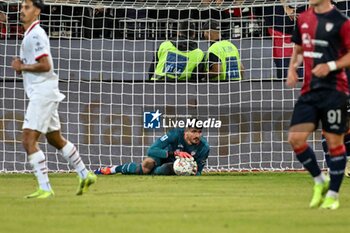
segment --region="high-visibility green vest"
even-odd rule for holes
[[[155,74],[151,80],[160,80],[169,79],[186,80],[191,78],[192,72],[204,58],[204,54],[202,50],[198,48],[191,51],[184,52],[179,50],[175,47],[171,41],[164,41],[160,46],[158,52],[158,63],[155,69]]]
[[[218,41],[211,45],[208,50],[206,57],[206,67],[207,71],[209,71],[208,62],[208,58],[210,53],[214,54],[218,57],[220,61],[221,67],[220,75],[217,77],[212,78],[209,80],[241,80],[241,65],[240,58],[238,50],[235,45],[230,42],[231,41],[224,40],[222,41]]]

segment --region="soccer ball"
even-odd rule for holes
[[[173,165],[173,169],[176,175],[183,176],[189,176],[196,172],[197,166],[196,162],[192,159],[181,158],[177,158]]]

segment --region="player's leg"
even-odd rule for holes
[[[327,93],[327,97],[324,102],[320,107],[322,109],[321,114],[322,127],[324,132],[324,135],[327,141],[328,150],[330,155],[329,162],[330,185],[326,197],[321,206],[321,208],[332,209],[337,209],[339,206],[338,195],[339,197],[339,191],[343,178],[347,160],[346,155],[346,148],[344,144],[344,136],[347,131],[347,96],[341,93],[331,92],[332,93]]]
[[[127,175],[143,175],[142,164],[133,162],[129,162],[131,163],[125,163],[121,165],[117,165],[104,167],[101,167],[95,170],[94,173],[100,175],[111,175],[119,173]]]
[[[346,148],[347,162],[345,170],[345,176],[350,177],[350,135],[348,132],[344,137],[344,144]],[[330,157],[326,140],[324,136],[322,134],[322,138],[321,140],[322,146],[324,153],[327,166],[329,169],[329,163]]]
[[[348,132],[344,137],[344,142],[346,149],[347,158],[347,162],[345,170],[345,176],[350,177],[350,133]]]
[[[324,152],[325,159],[327,167],[329,168],[329,161],[330,157],[329,153],[326,139],[323,134],[322,132],[321,145],[322,143],[322,148]]]
[[[39,189],[35,192],[25,197],[28,198],[44,198],[48,197],[53,196],[53,192],[49,181],[48,172],[45,155],[38,145],[38,140],[41,134],[46,132],[47,128],[47,120],[49,116],[45,110],[46,105],[39,102],[30,101],[27,109],[23,126],[22,144],[27,153],[29,161],[34,170],[35,175],[37,179],[39,185]]]
[[[339,194],[339,190],[343,179],[344,171],[346,164],[346,149],[343,143],[344,139],[343,135],[339,135],[331,133],[325,132],[324,134],[327,140],[327,144],[329,148],[329,152],[330,158],[329,156],[330,183],[328,192],[327,192],[325,200],[322,204],[321,208],[336,209],[339,207],[339,200],[338,202]]]
[[[175,175],[175,173],[173,167],[174,162],[167,162],[169,163],[165,163],[160,166],[158,166],[153,170],[152,174],[157,175]]]
[[[81,179],[85,179],[88,175],[88,171],[80,156],[78,151],[74,145],[70,142],[63,138],[60,131],[58,130],[46,134],[46,137],[49,144],[53,146],[61,152],[63,156],[67,161],[76,171],[78,175]]]
[[[134,162],[129,163],[125,163],[121,165],[112,167],[110,171],[111,171],[112,174],[116,173],[120,173],[126,175],[139,175],[148,174],[148,171],[143,172],[143,168],[142,163],[143,165],[144,161],[141,163],[132,163]],[[146,157],[146,161],[145,164],[148,160]]]
[[[48,169],[46,165],[46,161],[45,156],[38,146],[38,140],[41,133],[37,131],[29,129],[24,129],[22,138],[24,147],[27,153],[31,166],[32,166],[39,185],[39,189],[35,192],[25,197],[28,198],[44,198],[53,195],[53,191],[52,191],[48,176]]]
[[[289,137],[288,139],[293,149],[296,154],[297,159],[301,162],[306,170],[310,173],[314,180],[315,184],[313,190],[313,196],[309,205],[312,208],[318,207],[321,203],[324,195],[328,188],[328,184],[327,180],[325,176],[321,171],[317,163],[316,157],[313,150],[309,147],[307,143],[307,139],[311,129],[311,133],[315,127],[315,125],[311,123],[297,125],[290,127]]]
[[[53,146],[61,152],[63,156],[74,169],[77,173],[80,179],[78,189],[76,195],[80,195],[87,191],[90,185],[96,182],[96,175],[95,175],[87,170],[85,165],[81,158],[77,149],[71,142],[67,140],[61,135],[60,128],[60,124],[59,117],[57,109],[58,109],[58,102],[52,102],[52,114],[50,119],[48,131],[50,131],[46,135],[47,140],[49,144]]]
[[[110,175],[118,173],[129,175],[132,174],[137,175],[150,174],[152,170],[153,170],[157,163],[160,163],[159,159],[155,158],[147,157],[141,164],[139,163],[132,162],[128,163],[124,163],[124,164],[116,166],[111,166],[99,168],[95,170],[95,174]]]
[[[318,178],[318,177],[321,173],[321,171],[317,163],[316,158],[316,157],[313,150],[309,147],[307,143],[307,139],[311,133],[315,129],[315,125],[312,123],[302,123],[304,124],[300,124],[292,126],[289,131],[288,140],[296,154],[297,158],[310,173],[314,178]],[[318,179],[316,179],[315,182],[318,182]]]
[[[295,153],[298,160],[302,163],[306,170],[310,173],[314,180],[315,184],[313,190],[313,196],[309,206],[312,208],[317,207],[321,204],[324,193],[326,192],[328,187],[328,183],[325,175],[321,171],[317,163],[315,154],[313,150],[307,143],[308,136],[317,128],[318,120],[318,111],[313,105],[313,101],[312,96],[301,96],[295,106],[291,122],[291,126],[289,130],[288,140],[292,147]]]

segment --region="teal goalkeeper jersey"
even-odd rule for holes
[[[177,151],[183,151],[188,153],[193,156],[198,166],[198,170],[196,175],[200,175],[203,169],[207,159],[209,155],[209,149],[210,151],[209,145],[207,141],[204,137],[201,137],[199,145],[188,145],[184,139],[184,133],[185,129],[181,128],[177,129],[173,129],[163,136],[155,141],[150,147],[147,152],[148,156],[154,158],[156,161],[158,167],[164,163],[176,161],[174,157],[167,157],[167,152],[170,151],[174,152]]]

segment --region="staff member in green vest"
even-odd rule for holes
[[[180,23],[179,26],[177,36],[174,40],[169,40],[162,42],[156,53],[149,69],[149,79],[152,80],[183,81],[190,80],[197,80],[197,74],[198,66],[202,61],[204,57],[204,52],[198,48],[198,44],[194,40],[196,36],[195,25],[190,22],[186,21]]]
[[[203,25],[204,35],[205,39],[211,43],[205,58],[205,62],[206,72],[208,72],[208,77],[210,81],[217,80],[242,80],[243,76],[244,67],[240,60],[240,56],[238,50],[234,44],[227,40],[221,40],[220,26],[218,22],[213,20],[210,20]]]

